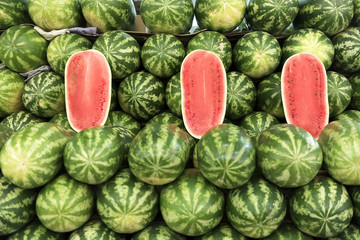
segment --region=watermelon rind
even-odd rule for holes
[[[333,71],[328,71],[326,72],[327,76],[327,85],[328,95],[329,113],[329,117],[333,117],[343,112],[349,105],[350,104],[353,92],[351,83],[350,82],[344,75]]]
[[[139,132],[141,128],[141,124],[134,118],[130,115],[122,111],[110,111],[108,115],[107,120],[104,125],[104,126],[108,126],[117,127],[117,126],[124,127],[129,130],[135,135]]]
[[[0,124],[0,151],[1,149],[5,143],[13,133],[14,131],[10,128],[5,125]]]
[[[36,123],[45,122],[45,119],[39,117],[27,111],[20,111],[11,114],[2,120],[0,124],[3,125],[4,125],[10,128],[14,131],[17,131],[28,125],[30,125]]]

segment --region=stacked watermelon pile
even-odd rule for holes
[[[40,0],[1,0],[0,6],[0,131],[0,239],[198,239],[360,239],[360,0],[142,0],[139,12],[149,32],[144,40],[131,32],[135,25],[136,13],[134,0],[66,0],[60,1]],[[310,124],[322,122],[316,134],[294,123],[305,116],[310,120]],[[200,135],[193,133],[192,127],[207,120],[210,115],[216,123]],[[62,31],[76,27],[97,27],[97,35]],[[64,34],[49,39],[39,34],[34,25],[46,31],[58,30]],[[203,101],[190,115],[188,107],[204,96],[211,97],[210,101]],[[187,35],[195,22],[201,31]]]

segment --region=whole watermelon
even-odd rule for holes
[[[353,93],[352,86],[349,80],[343,75],[339,73],[332,71],[327,71],[326,75],[327,75],[328,102],[329,104],[329,117],[333,117],[341,113],[347,108],[351,101],[351,98]]]
[[[18,25],[25,23],[31,23],[31,20],[28,13],[27,9],[26,0],[2,0],[0,3],[0,29],[6,29],[13,26]]]

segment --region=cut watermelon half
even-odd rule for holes
[[[104,56],[101,52],[94,50],[86,50],[74,54],[68,59],[65,70],[65,92],[66,110],[69,123],[74,130],[78,132],[87,128],[95,126],[103,126],[106,121],[109,112],[111,99],[111,71],[108,63]]]
[[[203,50],[195,50],[187,55],[182,64],[181,69],[181,99],[182,115],[186,129],[192,137],[199,139],[211,128],[223,123],[226,110],[226,98],[227,92],[226,73],[221,59],[214,53]]]
[[[329,123],[329,111],[327,89],[327,78],[325,68],[321,60],[312,54],[303,52],[292,56],[285,63],[282,70],[281,81],[282,98],[285,116],[287,123],[299,126],[311,133],[314,138],[318,138],[322,130]]]

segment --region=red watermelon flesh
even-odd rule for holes
[[[313,135],[314,138],[318,138],[323,128],[328,124],[329,118],[329,111],[327,91],[327,82],[326,71],[322,62],[314,55],[310,53],[299,53],[289,58],[285,63],[282,70],[281,82],[282,98],[285,115],[287,123],[293,124],[303,128]]]
[[[226,77],[226,73],[221,59],[215,54],[211,52],[203,50],[197,50],[188,54],[182,63],[181,72],[181,84],[182,114],[185,126],[188,132],[194,137],[199,139],[209,129],[222,123],[224,119],[226,110],[226,96],[227,92]]]
[[[72,55],[67,62],[65,70],[65,87],[66,109],[68,120],[72,128],[77,132],[93,126],[103,126],[107,118],[110,106],[111,96],[111,71],[108,63],[104,56],[101,52],[94,50],[86,50]]]

